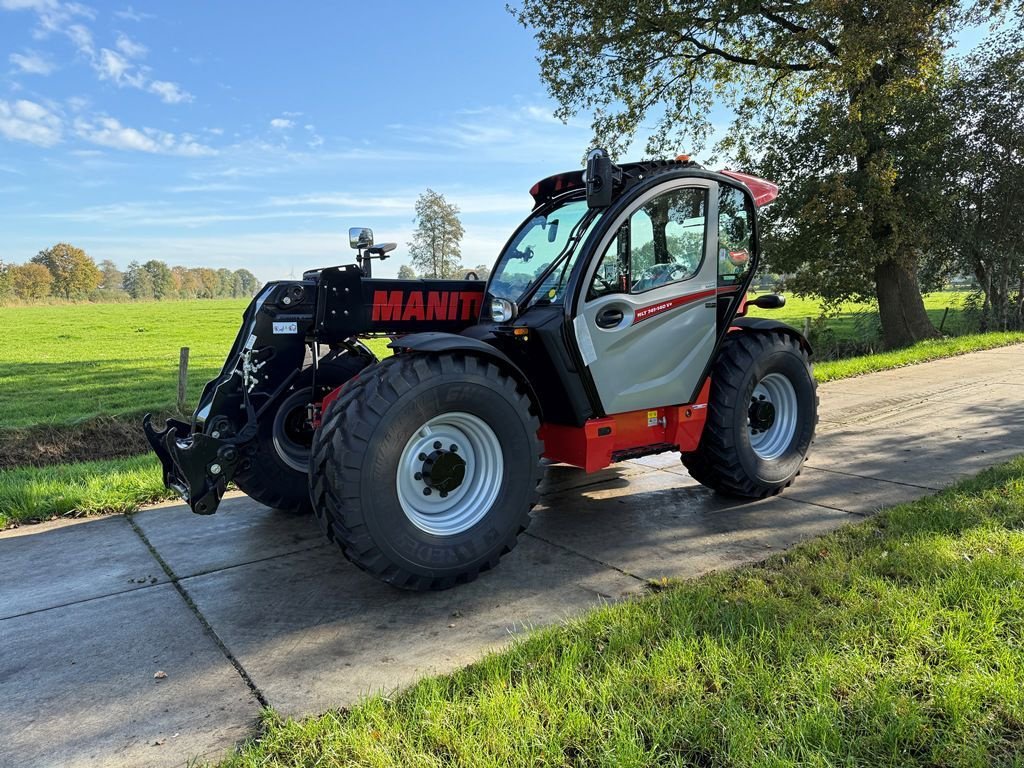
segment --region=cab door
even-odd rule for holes
[[[707,180],[681,179],[664,183],[638,198],[616,221],[598,245],[577,304],[573,323],[578,347],[591,374],[606,415],[690,402],[716,344],[716,319],[718,227],[718,184]]]

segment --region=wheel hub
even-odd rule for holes
[[[411,435],[398,461],[396,480],[398,499],[407,517],[415,526],[432,535],[443,536],[457,535],[471,528],[485,516],[497,499],[504,475],[501,443],[492,428],[480,417],[464,412],[448,412],[430,419]]]
[[[464,480],[466,468],[466,462],[457,452],[457,447],[452,445],[451,450],[435,449],[424,461],[421,470],[422,479],[426,486],[445,494],[452,492],[460,486]]]
[[[759,399],[752,399],[748,414],[750,428],[755,433],[764,431],[772,427],[775,421],[776,415],[775,406],[762,395]]]

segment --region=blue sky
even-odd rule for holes
[[[577,165],[591,137],[586,121],[567,126],[551,118],[554,107],[539,82],[534,40],[498,3],[464,1],[335,3],[76,3],[57,0],[0,0],[0,260],[22,263],[57,241],[69,241],[123,266],[133,259],[160,258],[174,264],[252,269],[262,280],[286,277],[310,267],[351,261],[346,234],[348,226],[372,226],[378,241],[399,241],[395,257],[383,263],[375,274],[392,275],[405,260],[416,195],[431,186],[463,209],[465,264],[490,263],[512,229],[530,209],[529,187],[541,176]]]
[[[98,261],[109,257],[123,267],[133,259],[161,258],[172,264],[252,269],[263,281],[297,275],[307,268],[352,261],[345,234],[350,226],[372,226],[378,241],[398,241],[399,249],[374,274],[392,276],[405,261],[416,196],[429,186],[462,208],[464,264],[490,264],[508,235],[531,207],[527,189],[540,177],[577,166],[591,139],[587,118],[566,126],[551,117],[555,107],[539,82],[535,40],[505,10],[502,0],[432,0],[426,3],[373,0],[359,3],[271,2],[78,3],[61,0],[0,0],[0,260],[20,263],[60,240],[82,246]]]

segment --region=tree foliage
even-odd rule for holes
[[[702,149],[711,131],[711,107],[718,101],[732,108],[735,120],[721,148],[752,170],[772,171],[787,203],[772,213],[776,243],[802,248],[788,257],[823,276],[815,291],[833,299],[872,292],[878,299],[885,342],[896,347],[936,333],[924,311],[916,273],[926,240],[919,240],[922,200],[912,200],[920,153],[905,157],[921,94],[935,86],[952,30],[964,22],[976,22],[1001,8],[962,5],[958,0],[870,0],[858,3],[811,0],[802,3],[717,0],[525,0],[514,15],[533,30],[541,49],[541,77],[560,106],[557,114],[564,119],[585,111],[592,113],[596,138],[621,153],[640,126],[655,120],[646,148],[650,154],[675,154],[676,148]]]
[[[411,265],[404,264],[399,267],[397,275],[398,279],[417,279],[417,274],[415,270]]]
[[[99,288],[105,291],[114,292],[123,290],[123,284],[124,274],[111,259],[105,259],[100,262],[99,266],[101,277]]]
[[[412,264],[424,276],[430,278],[455,278],[459,277],[461,253],[460,243],[464,233],[463,227],[458,216],[459,210],[457,206],[446,201],[443,195],[428,189],[418,197],[415,207],[415,219],[416,227],[409,248]]]
[[[1006,330],[1024,327],[1024,136],[1024,34],[1019,29],[983,45],[958,68],[941,102],[952,131],[941,167],[947,174],[949,217],[946,231],[952,245],[951,267],[975,277],[985,296],[981,316],[983,330]]]
[[[19,300],[35,300],[44,298],[50,295],[53,279],[49,270],[41,264],[31,263],[10,267],[10,280],[12,292]]]
[[[149,275],[151,281],[153,297],[159,300],[175,297],[175,287],[173,277],[170,269],[167,264],[159,260],[148,260],[141,266]]]
[[[136,261],[132,261],[124,273],[123,284],[124,289],[134,300],[150,299],[154,297],[154,290],[152,274]]]
[[[52,278],[52,290],[54,294],[67,299],[81,299],[86,297],[100,284],[101,273],[94,261],[81,249],[66,243],[59,243],[50,248],[42,251],[31,259],[32,263],[41,265],[48,269]]]

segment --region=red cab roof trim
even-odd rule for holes
[[[725,170],[721,170],[720,174],[730,177],[739,181],[746,185],[750,190],[754,197],[755,205],[761,207],[770,203],[778,196],[779,189],[777,185],[771,182],[751,175],[733,171]]]

